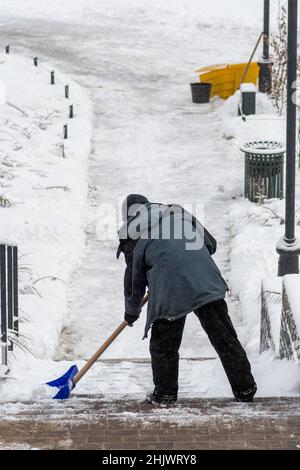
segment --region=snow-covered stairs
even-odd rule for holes
[[[103,401],[101,397],[85,398],[79,396],[62,403],[44,401],[39,403],[29,402],[20,404],[10,403],[0,407],[0,449],[141,449],[145,450],[176,449],[292,449],[296,450],[300,448],[299,415],[299,406],[298,399],[283,399],[278,398],[262,399],[253,404],[242,404],[223,399],[187,400],[181,401],[176,407],[166,408],[152,406],[139,401]]]

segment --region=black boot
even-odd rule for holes
[[[177,400],[177,396],[172,395],[168,395],[158,396],[155,389],[154,390],[154,391],[148,395],[147,395],[146,399],[149,404],[162,405],[171,405],[175,404]]]
[[[257,390],[257,386],[255,385],[254,387],[243,392],[234,393],[236,401],[241,402],[253,402],[253,399],[255,394]]]

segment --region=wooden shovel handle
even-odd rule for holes
[[[76,375],[73,380],[75,386],[78,382],[92,366],[99,358],[103,353],[117,337],[124,329],[128,324],[125,320],[114,330],[114,331],[109,337],[103,344],[86,363],[79,371]],[[146,294],[144,298],[142,303],[142,307],[146,304],[149,298],[148,294]]]

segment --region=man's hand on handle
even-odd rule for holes
[[[138,319],[137,318],[130,315],[125,312],[124,319],[127,322],[128,326],[132,327],[134,322]]]
[[[126,312],[125,311],[124,320],[127,322],[128,326],[132,327],[134,322],[139,318],[136,317],[131,315]],[[141,307],[142,307],[147,303],[149,298],[148,294],[146,294],[143,299]]]

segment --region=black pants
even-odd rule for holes
[[[229,316],[227,306],[225,300],[217,300],[198,309],[195,312],[203,328],[207,334],[221,361],[229,381],[234,394],[237,397],[246,392],[255,388],[255,382],[251,372],[251,367],[244,350],[239,341],[236,333]],[[160,397],[168,396],[177,398],[178,388],[179,350],[182,338],[186,316],[174,321],[164,320],[157,320],[152,326],[152,330],[150,344],[150,351],[152,362],[153,379],[157,395]]]

